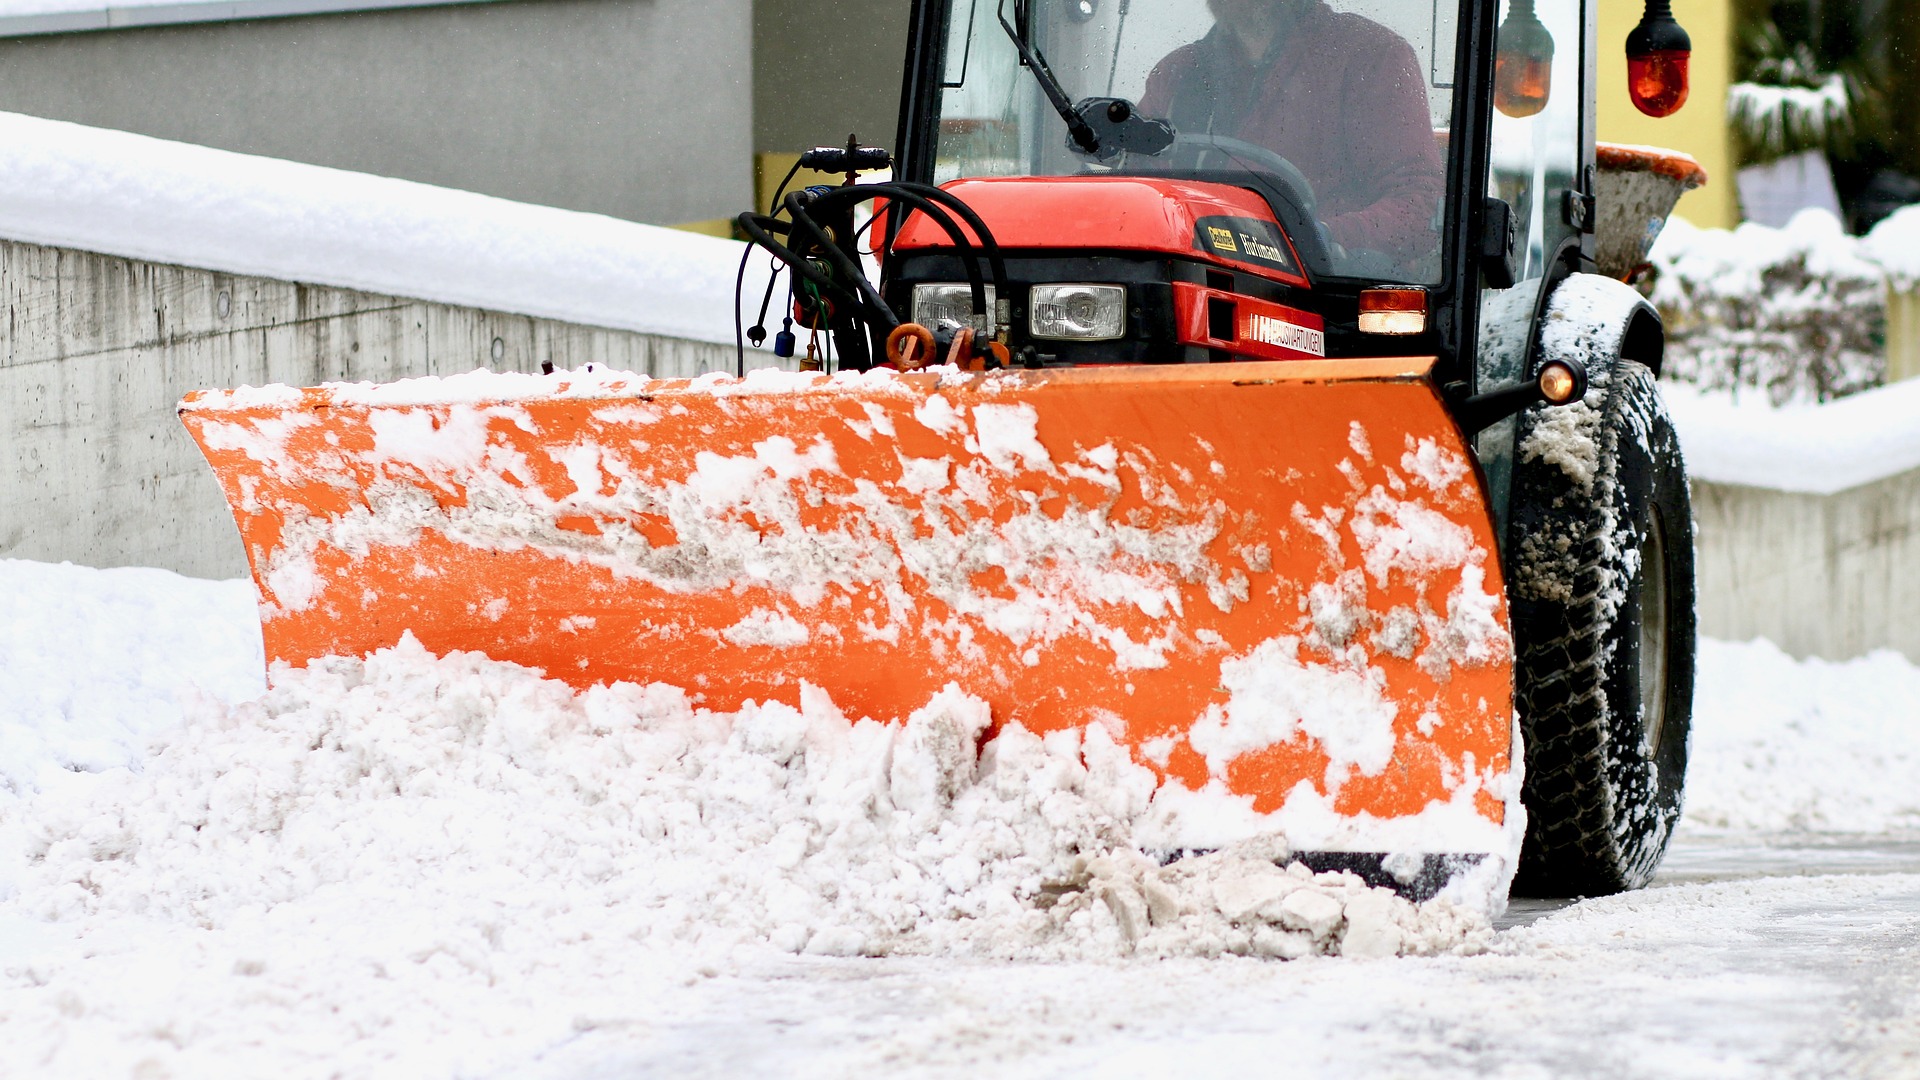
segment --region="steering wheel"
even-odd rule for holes
[[[1184,176],[1234,182],[1230,174],[1238,174],[1253,182],[1246,185],[1262,191],[1306,263],[1318,271],[1329,271],[1332,264],[1332,244],[1317,216],[1317,200],[1311,183],[1300,170],[1280,154],[1259,145],[1225,136],[1202,133],[1176,133],[1166,148],[1156,154],[1128,153],[1114,163],[1114,171],[1121,174]]]
[[[1238,139],[1214,134],[1181,132],[1176,134],[1173,144],[1159,156],[1174,162],[1174,167],[1187,169],[1230,168],[1235,164],[1249,171],[1265,173],[1280,181],[1285,191],[1297,208],[1317,223],[1317,199],[1311,183],[1299,169],[1281,155],[1265,147]]]

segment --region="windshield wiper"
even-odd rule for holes
[[[999,22],[1019,53],[1023,62],[1033,73],[1049,102],[1066,123],[1071,141],[1081,152],[1102,157],[1100,139],[1088,121],[1075,110],[1072,103],[1037,48],[1027,41],[1023,28],[1029,24],[1031,0],[1016,0],[1016,18],[1020,24],[1019,28],[1008,21],[1005,11],[1006,0],[1000,0],[997,12]]]
[[[1108,97],[1088,98],[1074,106],[1038,49],[1028,39],[1032,0],[1015,0],[1015,24],[1008,21],[1005,12],[1006,0],[1000,0],[997,18],[1018,51],[1025,66],[1032,71],[1044,94],[1068,127],[1070,147],[1104,161],[1124,152],[1156,155],[1174,142],[1175,132],[1167,122],[1141,115],[1129,100]]]

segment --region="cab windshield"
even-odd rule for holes
[[[936,144],[936,179],[1012,176],[1145,175],[1227,183],[1254,189],[1272,203],[1310,269],[1324,275],[1429,284],[1439,281],[1446,130],[1452,110],[1456,0],[953,0]]]

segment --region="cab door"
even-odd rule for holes
[[[1510,285],[1505,272],[1483,260],[1474,374],[1477,391],[1484,392],[1533,376],[1529,366],[1538,315],[1550,290],[1580,265],[1583,251],[1590,257],[1589,235],[1593,117],[1589,103],[1594,73],[1590,45],[1596,30],[1593,0],[1533,0],[1532,9],[1552,42],[1549,91],[1544,105],[1530,114],[1514,115],[1495,89],[1489,131],[1490,145],[1485,188],[1490,220],[1499,212],[1493,201],[1503,204],[1511,232]],[[1508,418],[1480,433],[1477,446],[1503,536],[1517,420]],[[1504,28],[1515,15],[1513,0],[1499,0],[1496,27]],[[1496,58],[1501,35],[1496,29]]]

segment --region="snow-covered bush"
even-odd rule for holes
[[[1823,210],[1805,210],[1780,230],[1747,222],[1733,231],[1698,228],[1681,219],[1671,219],[1651,252],[1650,296],[1665,320],[1668,346],[1664,375],[1709,390],[1764,393],[1773,404],[1825,401],[1881,385],[1886,379],[1886,269],[1865,257],[1862,241],[1846,235],[1839,221]]]

